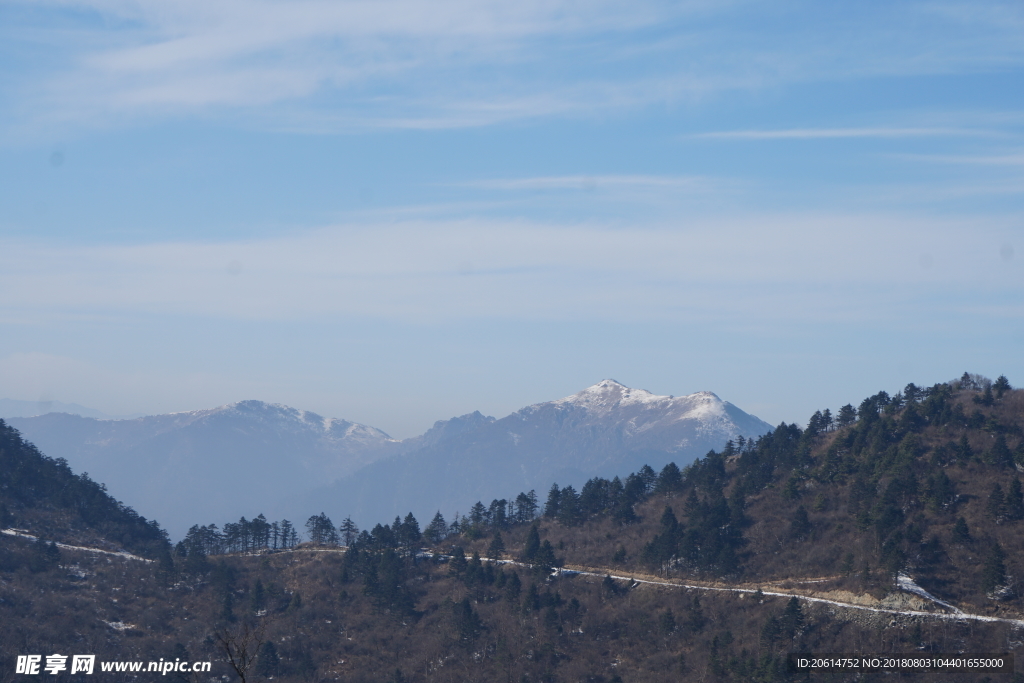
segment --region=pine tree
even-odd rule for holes
[[[517,572],[514,571],[508,576],[505,587],[505,596],[508,601],[512,603],[517,602],[521,592],[521,581]]]
[[[958,517],[955,523],[952,534],[953,540],[956,543],[966,543],[970,541],[971,537],[968,526],[965,519],[962,517]]]
[[[557,563],[553,548],[548,540],[544,540],[536,554],[534,561],[535,566],[540,570],[546,573],[550,573]]]
[[[404,547],[409,548],[413,547],[420,542],[422,536],[418,522],[410,511],[401,523],[397,534],[400,544]]]
[[[460,546],[453,546],[451,553],[451,560],[449,566],[449,574],[460,577],[465,574],[468,564],[465,555],[464,549]]]
[[[560,490],[556,482],[549,491],[548,497],[545,505],[543,515],[548,518],[552,519],[556,517],[559,511]]]
[[[971,461],[974,456],[974,452],[970,444],[966,434],[963,434],[958,442],[957,451],[958,460],[965,465]]]
[[[1001,487],[999,483],[994,483],[988,497],[986,509],[988,516],[997,521],[1001,520],[1005,513],[1005,498]]]
[[[793,596],[788,602],[779,621],[782,632],[791,639],[802,629],[804,623],[804,617],[799,599]]]
[[[1005,583],[1006,576],[1005,553],[998,542],[994,542],[987,556],[983,567],[981,581],[982,585],[982,589],[986,594],[991,592]]]
[[[671,609],[669,608],[659,617],[659,626],[662,633],[667,635],[673,633],[676,629],[676,622]]]
[[[527,523],[531,521],[536,514],[537,508],[537,499],[536,492],[532,490],[528,493],[520,493],[515,500],[515,507],[514,518],[516,523]]]
[[[494,560],[500,559],[505,549],[505,545],[500,532],[496,532],[488,548],[487,553],[487,558]]]
[[[350,517],[346,517],[346,518],[339,527],[340,539],[345,546],[351,546],[359,534],[359,529],[351,519]]]
[[[574,488],[570,485],[561,490],[559,498],[557,518],[561,524],[570,527],[576,526],[582,522],[582,512],[579,497]]]
[[[538,526],[534,523],[531,527],[524,545],[523,560],[527,562],[532,562],[536,557],[541,545]]]
[[[258,578],[250,596],[250,606],[252,611],[257,613],[264,609],[266,605],[266,592],[261,580]]]
[[[309,518],[305,525],[310,541],[316,545],[322,545],[325,543],[322,519],[327,516],[322,512],[321,515],[314,515]]]
[[[273,642],[268,640],[262,644],[260,648],[256,668],[256,673],[265,678],[270,678],[277,675],[280,669],[280,658]]]
[[[790,525],[790,534],[795,539],[803,539],[808,536],[812,528],[806,510],[803,505],[800,505],[795,512]]]
[[[661,470],[654,490],[659,493],[668,493],[681,490],[683,483],[681,472],[678,467],[674,462],[670,462]]]
[[[997,467],[1004,468],[1008,468],[1013,466],[1013,455],[1008,446],[1004,435],[1001,433],[996,435],[992,447],[988,453],[986,458],[989,463]]]
[[[428,542],[432,544],[438,544],[447,537],[448,531],[448,526],[442,514],[438,510],[433,519],[424,531],[424,535]]]
[[[1024,519],[1024,493],[1019,479],[1014,476],[1011,480],[1006,498],[1006,515],[1009,520],[1019,520]]]
[[[837,416],[836,423],[838,428],[843,428],[853,424],[857,418],[857,413],[855,408],[850,403],[841,407]]]

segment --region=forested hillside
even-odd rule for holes
[[[1024,641],[1024,545],[1019,540],[1024,518],[1020,471],[1024,465],[1024,392],[967,373],[958,381],[870,396],[858,404],[813,414],[805,428],[785,423],[755,440],[739,439],[681,469],[672,464],[585,483],[475,505],[466,515],[448,521],[439,512],[424,526],[411,514],[364,531],[313,512],[304,525],[309,542],[294,546],[295,525],[255,518],[194,527],[174,551],[173,564],[122,561],[122,567],[82,554],[41,571],[4,570],[0,587],[0,651],[86,647],[121,658],[185,657],[214,660],[216,674],[253,681],[568,681],[578,682],[854,680],[841,671],[811,678],[788,670],[786,655],[792,652],[845,653],[1013,653]],[[857,681],[935,680],[935,674],[865,673]],[[1021,674],[958,673],[955,681],[1022,681]],[[43,580],[58,596],[37,590]],[[67,603],[59,620],[54,601]]]
[[[148,557],[158,557],[167,553],[169,546],[167,537],[155,520],[147,520],[109,495],[104,485],[93,481],[86,473],[74,474],[65,460],[46,457],[31,444],[23,440],[17,431],[0,419],[0,528],[17,527],[31,530],[35,535],[52,540],[122,549]]]

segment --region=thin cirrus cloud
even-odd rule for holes
[[[223,1],[169,0],[161,3],[94,0],[74,3],[11,1],[13,18],[0,37],[48,58],[30,61],[3,88],[25,118],[73,120],[161,114],[179,115],[240,109],[265,125],[317,131],[357,127],[464,127],[539,116],[577,115],[683,101],[729,90],[763,88],[788,83],[882,76],[951,73],[1017,65],[1024,61],[1024,48],[1019,40],[1020,10],[1009,3],[951,3],[863,4],[836,13],[822,11],[816,3],[623,1],[502,2],[490,0]],[[938,134],[893,130],[883,135]],[[851,136],[867,134],[850,129],[832,133]],[[45,30],[69,24],[74,30]]]
[[[897,319],[909,301],[931,296],[942,309],[943,293],[954,293],[957,304],[994,289],[1019,292],[1019,263],[1006,255],[1015,227],[998,219],[908,221],[905,217],[878,215],[850,216],[822,214],[686,221],[643,228],[474,219],[338,226],[280,238],[243,242],[64,247],[6,241],[0,251],[0,290],[19,294],[6,298],[0,313],[7,321],[59,320],[88,315],[120,317],[149,312],[227,319],[286,320],[358,316],[405,322],[479,318],[526,320],[578,319],[611,321],[740,319],[745,320]]]
[[[975,155],[950,155],[928,154],[906,154],[892,155],[897,158],[928,163],[961,164],[989,166],[1004,166],[1013,167],[1024,166],[1024,152],[1016,152],[1007,154]]]
[[[698,139],[749,140],[805,140],[859,138],[906,138],[929,137],[990,136],[996,134],[991,130],[939,127],[852,127],[848,128],[810,128],[767,130],[740,130],[697,133],[686,137]]]
[[[640,188],[682,190],[705,192],[721,187],[722,182],[711,178],[696,176],[611,175],[571,175],[502,179],[490,179],[461,183],[462,186],[490,189],[515,191],[520,190],[582,190],[632,188]]]

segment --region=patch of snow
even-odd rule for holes
[[[114,629],[119,631],[123,631],[135,628],[135,625],[119,621],[113,622],[108,622],[104,621],[105,624]]]
[[[93,548],[69,545],[57,542],[57,547],[62,549],[83,551],[121,557],[128,559],[150,563],[155,561],[133,555],[124,551],[116,552]],[[0,529],[2,534],[24,538],[28,540],[35,541],[39,538],[29,534],[23,530],[15,529]]]
[[[960,609],[935,597],[921,587],[909,576],[901,573],[897,577],[897,586],[899,589],[916,595],[948,609],[955,614],[963,614]]]

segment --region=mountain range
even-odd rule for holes
[[[518,492],[535,489],[541,497],[554,482],[579,488],[590,477],[623,475],[647,463],[657,469],[674,460],[680,467],[737,436],[755,437],[772,427],[709,392],[663,397],[606,379],[569,397],[526,407],[499,420],[476,412],[438,422],[422,435],[399,441],[376,428],[275,404],[248,400],[212,409],[120,420],[104,420],[59,412],[6,420],[49,456],[64,458],[76,472],[85,471],[144,516],[157,519],[177,539],[191,525],[223,522],[262,512],[271,518],[288,517],[298,522],[323,510],[337,521],[348,516],[364,527],[411,511],[422,521],[440,508],[448,518],[456,511],[465,513],[475,501],[515,497]]]
[[[0,399],[0,418],[5,419],[16,417],[32,417],[47,414],[53,412],[70,414],[101,419],[126,419],[143,416],[142,414],[122,415],[112,415],[84,406],[74,403],[64,403],[59,401],[42,399],[35,401],[30,401],[10,399]]]

